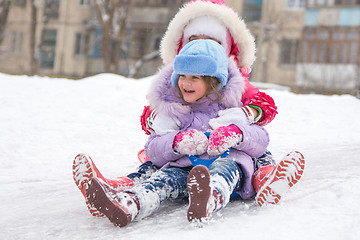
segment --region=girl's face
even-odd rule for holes
[[[196,75],[179,75],[178,84],[180,91],[184,100],[185,101],[189,103],[195,102],[205,96],[208,90],[208,85],[204,79],[200,76]]]

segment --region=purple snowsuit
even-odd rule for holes
[[[212,128],[209,124],[210,119],[218,117],[218,112],[227,108],[242,107],[241,99],[245,86],[243,79],[235,65],[229,60],[229,79],[227,84],[221,91],[222,99],[218,102],[214,102],[205,97],[193,103],[187,103],[181,99],[178,89],[171,87],[170,79],[172,71],[172,66],[164,67],[157,76],[151,88],[148,96],[151,108],[157,113],[162,112],[177,120],[181,123],[178,131],[174,131],[161,136],[154,133],[151,134],[145,146],[146,154],[155,166],[163,168],[176,167],[191,167],[192,163],[187,156],[175,152],[173,148],[173,142],[176,135],[181,131],[185,131],[190,129],[194,129],[205,132]],[[252,185],[252,176],[255,170],[255,165],[252,158],[257,158],[264,154],[269,143],[269,137],[267,131],[262,127],[254,124],[250,125],[244,124],[240,121],[234,120],[234,124],[240,129],[243,135],[243,141],[237,146],[232,149],[228,157],[236,162],[240,167],[244,176],[244,184],[238,193],[242,199],[248,199],[254,195],[255,191]],[[213,158],[204,153],[200,158]]]

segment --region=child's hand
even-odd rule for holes
[[[175,137],[173,144],[173,147],[175,151],[181,154],[196,155],[200,155],[206,152],[208,148],[208,139],[204,133],[196,130],[186,130],[188,131],[178,133]]]
[[[214,130],[211,134],[209,138],[209,144],[207,152],[209,155],[214,156],[220,155],[224,153],[228,148],[233,147],[239,144],[242,140],[242,133],[238,127],[234,125],[231,125],[227,126],[222,126]]]

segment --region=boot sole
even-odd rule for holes
[[[206,221],[208,218],[207,206],[210,196],[211,191],[210,184],[210,173],[207,167],[202,165],[198,165],[191,170],[188,177],[187,182],[187,187],[189,194],[189,207],[187,213],[187,218],[189,222],[199,222]]]
[[[256,203],[260,206],[271,204],[278,204],[283,194],[292,187],[299,181],[303,174],[305,166],[305,160],[303,155],[299,151],[294,151],[285,156],[283,160],[277,165],[271,177],[262,187],[259,191],[256,197]]]
[[[90,180],[86,194],[88,200],[91,206],[95,208],[100,212],[106,216],[115,226],[123,227],[127,225],[131,222],[131,216],[129,212],[122,206],[117,203],[117,202],[107,195],[99,180],[94,178]]]
[[[90,179],[94,177],[94,172],[92,168],[91,159],[90,157],[84,154],[78,154],[75,158],[73,162],[72,170],[73,174],[73,178],[77,187],[78,187],[85,199],[85,202],[88,209],[91,215],[97,217],[104,217],[104,215],[89,204],[89,202],[86,196],[86,188]]]

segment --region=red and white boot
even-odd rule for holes
[[[193,168],[190,172],[188,176],[187,183],[187,187],[189,194],[189,207],[187,213],[187,217],[189,222],[203,222],[209,220],[210,214],[215,211],[218,210],[224,206],[224,199],[222,195],[218,191],[211,187],[210,178],[210,173],[207,167],[202,165],[198,165]]]
[[[87,187],[86,191],[86,195],[90,205],[106,216],[114,225],[121,227],[128,225],[138,214],[140,209],[140,204],[138,199],[135,194],[127,192],[119,191],[115,189],[108,185],[100,179],[94,178],[89,181],[88,189]]]
[[[286,155],[276,166],[270,165],[262,167],[254,173],[253,179],[253,183],[254,187],[257,192],[256,199],[257,204],[260,206],[272,204],[277,204],[285,193],[299,181],[303,174],[305,166],[305,160],[303,155],[299,151],[295,151]]]
[[[126,177],[120,177],[115,180],[105,179],[93,162],[89,155],[83,154],[78,154],[74,159],[72,168],[73,176],[75,183],[83,195],[85,199],[86,204],[90,213],[94,216],[100,217],[104,216],[103,214],[90,205],[86,196],[86,189],[91,178],[99,178],[114,188],[118,190],[122,190],[130,188],[134,186],[133,182],[130,178]]]

